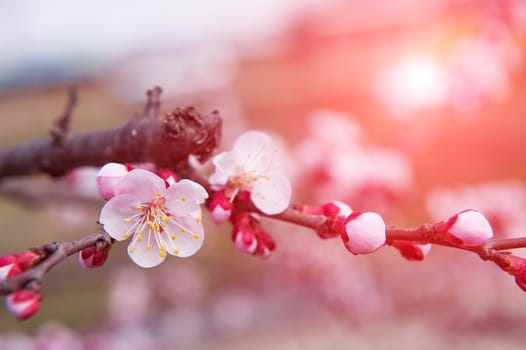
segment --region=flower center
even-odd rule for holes
[[[193,232],[178,222],[176,215],[169,210],[166,206],[166,199],[158,192],[155,199],[149,202],[143,203],[136,207],[137,213],[128,218],[124,219],[125,222],[133,222],[128,231],[122,236],[127,239],[132,232],[133,236],[133,240],[130,246],[130,253],[134,253],[138,243],[142,243],[146,238],[146,250],[150,252],[153,243],[159,248],[159,257],[166,258],[168,246],[171,254],[178,255],[179,251],[176,247],[174,242],[176,238],[175,230],[192,235],[194,239],[200,239],[199,235]],[[180,200],[184,202],[188,199],[182,196]],[[200,217],[195,218],[196,223],[200,223]]]
[[[242,172],[234,176],[230,177],[227,184],[225,193],[227,197],[230,197],[230,201],[233,201],[237,194],[241,191],[245,191],[249,192],[253,189],[253,184],[256,180],[261,179],[270,180],[269,176],[263,175],[258,175],[253,172]]]

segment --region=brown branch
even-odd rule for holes
[[[111,244],[112,240],[110,236],[102,230],[97,232],[89,234],[77,240],[69,242],[56,242],[37,248],[31,250],[41,255],[41,259],[36,266],[28,270],[10,278],[4,280],[0,280],[0,294],[6,295],[24,288],[31,288],[38,289],[46,272],[65,259],[69,256],[78,252],[85,248],[96,245],[101,249]]]
[[[144,162],[152,162],[161,167],[169,168],[177,172],[188,169],[187,160],[189,154],[197,155],[201,161],[206,160],[220,141],[221,129],[221,119],[217,110],[207,114],[201,114],[191,107],[186,108],[176,108],[162,119],[152,118],[147,115],[138,116],[119,128],[80,134],[70,134],[63,138],[59,136],[28,142],[7,150],[0,150],[0,178],[41,173],[59,176],[79,166],[100,166],[109,162],[129,163]],[[160,103],[158,98],[153,100],[152,92],[148,91],[149,98],[145,112],[156,113]],[[70,94],[70,101],[63,117],[56,125],[67,125],[74,100]],[[58,130],[68,130],[58,126]],[[65,133],[57,132],[57,136]]]

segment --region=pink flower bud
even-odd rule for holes
[[[473,210],[467,210],[457,214],[451,218],[452,224],[449,229],[449,233],[462,241],[465,246],[477,246],[489,239],[493,238],[493,230],[487,219],[480,212]]]
[[[32,267],[36,264],[40,257],[40,255],[30,250],[28,250],[23,252],[14,254],[10,254],[6,255],[0,257],[0,280],[8,278],[16,275]]]
[[[209,205],[210,212],[213,220],[216,224],[220,224],[224,222],[230,218],[233,209],[233,205],[231,201],[224,195],[224,192],[216,192],[210,202]]]
[[[109,250],[111,249],[111,244],[106,247],[98,250],[95,244],[82,250],[78,254],[78,261],[81,267],[88,269],[97,268],[103,265],[107,259],[109,254]]]
[[[271,252],[275,249],[275,244],[271,235],[266,232],[262,227],[258,217],[247,213],[243,213],[235,216],[234,227],[232,238],[236,249],[242,253],[262,257],[264,258],[269,256]]]
[[[419,261],[423,260],[426,255],[427,255],[433,246],[429,243],[424,242],[402,241],[395,241],[390,244],[399,250],[400,254],[405,258],[409,260]]]
[[[321,207],[323,215],[327,217],[334,216],[340,216],[346,218],[352,213],[352,210],[350,206],[345,203],[338,201],[334,201],[323,204]]]
[[[233,235],[233,239],[235,248],[240,252],[246,254],[252,255],[256,252],[258,245],[257,239],[255,233],[250,231],[235,231]]]
[[[41,299],[40,293],[30,289],[23,289],[8,295],[5,299],[5,305],[7,309],[12,315],[21,320],[24,320],[34,315],[38,311]]]
[[[165,184],[167,188],[177,182],[177,177],[175,173],[172,170],[164,168],[163,168],[156,170],[156,174],[165,181]]]
[[[1,266],[0,267],[0,280],[3,280],[16,275],[22,272],[24,272],[23,271],[17,263],[10,263],[12,264],[8,264]]]
[[[353,254],[364,254],[371,253],[375,251],[385,244],[386,239],[385,224],[382,218],[379,214],[371,212],[361,213],[355,212],[348,217],[341,234],[342,239],[346,248]]]
[[[117,163],[108,163],[101,168],[98,173],[96,177],[97,188],[99,193],[104,199],[109,200],[115,195],[114,190],[116,184],[123,176],[129,172],[128,168],[125,165]]]

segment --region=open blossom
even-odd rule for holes
[[[115,196],[108,201],[102,209],[99,220],[108,234],[119,241],[132,237],[128,249],[128,253],[132,260],[141,267],[152,267],[162,263],[168,254],[181,257],[187,257],[193,255],[202,245],[204,237],[200,206],[208,196],[204,188],[195,182],[183,179],[166,188],[165,181],[151,172],[141,169],[135,169],[124,175],[114,188]]]
[[[209,181],[213,189],[219,191],[223,189],[231,201],[241,192],[248,192],[251,200],[257,208],[266,214],[273,215],[284,211],[290,203],[291,191],[291,186],[288,179],[279,168],[275,158],[276,154],[270,137],[264,133],[256,131],[249,131],[239,136],[235,142],[232,151],[224,152],[214,157],[213,162],[216,168]]]

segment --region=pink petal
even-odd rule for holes
[[[123,234],[127,233],[131,236],[134,233],[129,231],[135,221],[131,220],[127,222],[123,220],[139,213],[137,207],[140,203],[136,196],[126,194],[122,194],[114,197],[105,204],[102,209],[100,214],[99,221],[104,227],[104,229],[110,236],[119,241],[126,239]]]
[[[128,254],[132,260],[134,262],[141,267],[146,268],[150,268],[158,265],[162,263],[165,259],[167,255],[161,256],[160,253],[160,249],[155,240],[153,233],[150,239],[150,249],[148,249],[148,243],[147,234],[143,232],[144,238],[141,242],[137,240],[134,246],[132,241],[128,246]]]
[[[260,177],[254,182],[251,194],[251,199],[255,206],[264,213],[270,215],[281,213],[289,206],[291,197],[291,186],[288,178],[281,173],[281,172],[269,172],[265,177]]]
[[[104,199],[108,200],[112,198],[115,194],[114,190],[116,185],[124,175],[128,173],[128,169],[124,165],[117,163],[108,163],[101,168],[98,172],[96,177],[96,181],[97,187],[99,193]]]
[[[364,254],[371,253],[375,251],[385,244],[386,239],[385,228],[385,224],[382,218],[378,213],[366,212],[353,217],[351,213],[351,218],[345,225],[345,232],[342,234],[346,235],[344,242],[348,250],[355,254]]]
[[[168,188],[165,195],[166,201],[166,206],[171,212],[177,216],[184,216],[199,209],[204,200],[208,198],[208,194],[202,186],[191,180],[183,179]]]
[[[187,216],[174,219],[178,223],[168,222],[169,232],[176,236],[175,240],[168,239],[168,248],[167,253],[180,257],[187,257],[196,253],[202,246],[204,239],[204,232],[200,217],[197,221],[196,218],[201,216],[193,215],[187,215]]]
[[[147,202],[155,200],[157,191],[164,195],[166,188],[164,180],[155,174],[149,171],[141,169],[134,169],[122,177],[115,187],[115,195],[124,194],[130,194],[136,196],[141,203]]]
[[[467,210],[457,214],[457,221],[452,226],[449,231],[453,235],[463,241],[464,245],[469,246],[476,246],[481,244],[487,240],[493,238],[493,230],[487,219],[480,212],[473,210]]]

